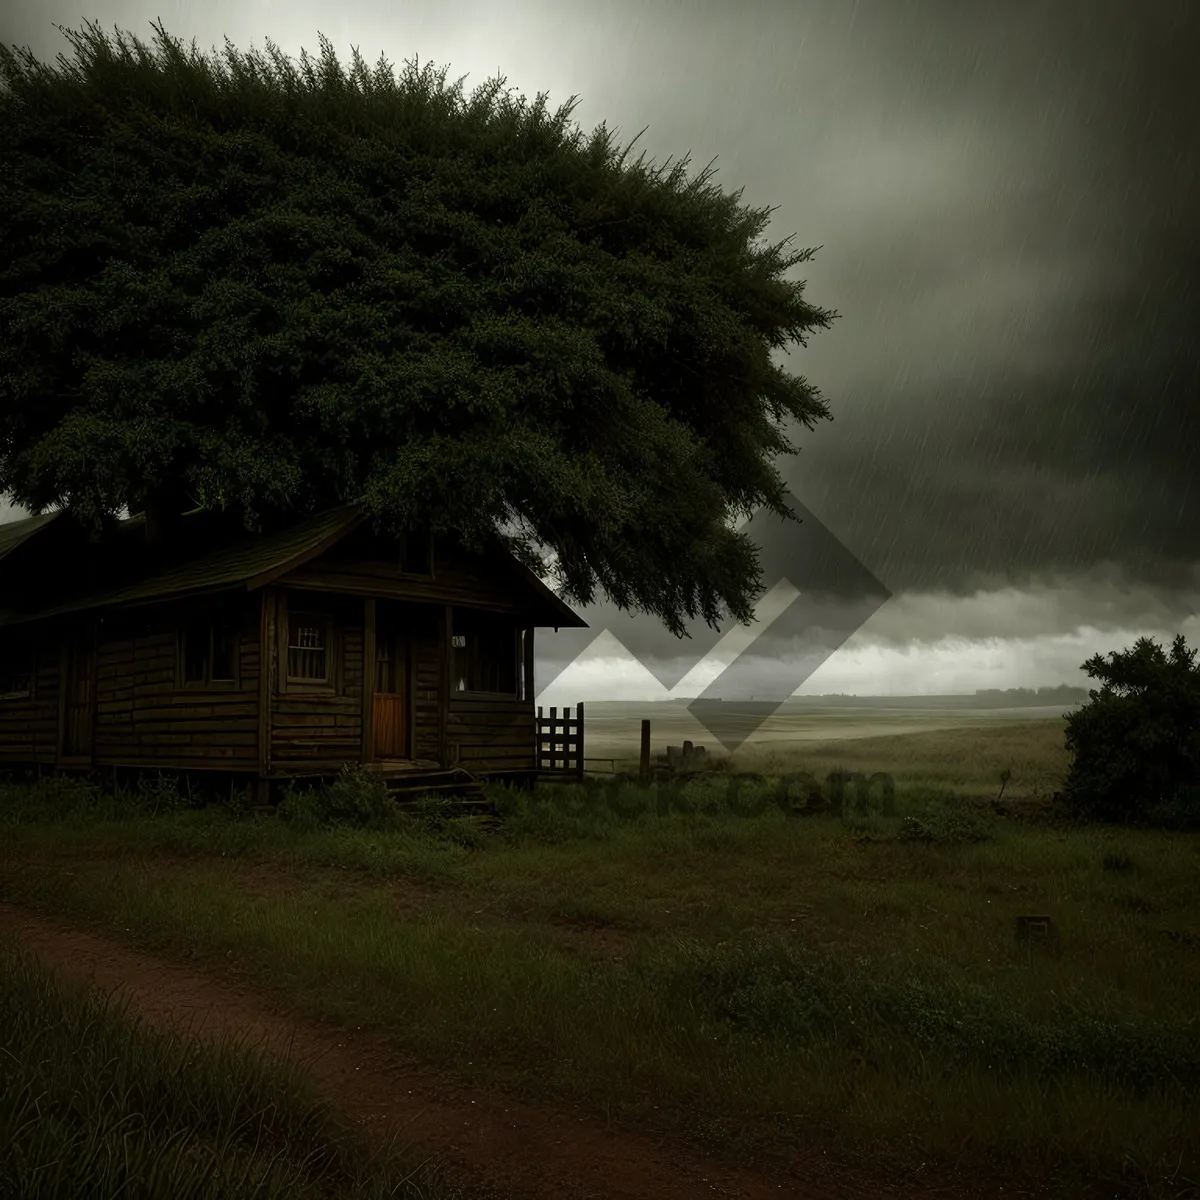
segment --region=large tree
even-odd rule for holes
[[[599,585],[620,606],[654,611],[677,634],[687,617],[748,619],[761,582],[753,548],[731,519],[763,506],[788,515],[774,456],[791,451],[786,422],[812,427],[830,413],[815,387],[774,364],[770,355],[831,321],[785,273],[812,253],[760,241],[771,209],[749,209],[680,162],[655,167],[618,149],[603,124],[587,138],[570,120],[574,99],[553,113],[491,80],[469,96],[432,66],[340,66],[329,42],[295,64],[268,41],[267,52],[201,54],[156,26],[153,45],[91,25],[66,34],[75,56],[41,64],[28,50],[0,47],[0,490],[35,512],[62,506],[96,529],[125,508],[150,514],[198,505],[239,511],[249,525],[349,499],[363,500],[389,528],[429,525],[473,545],[498,528],[536,569],[551,550],[551,573],[569,598],[587,604]]]

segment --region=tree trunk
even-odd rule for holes
[[[181,490],[175,487],[163,486],[147,493],[144,510],[145,518],[146,540],[149,545],[160,547],[168,543],[178,528],[186,500]]]

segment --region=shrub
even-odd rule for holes
[[[966,844],[987,841],[993,837],[992,824],[982,814],[971,810],[964,804],[955,804],[942,811],[903,818],[897,840],[943,845]]]
[[[312,832],[324,827],[326,823],[325,814],[317,793],[312,790],[298,790],[290,786],[285,792],[278,805],[277,812],[279,817],[300,832]]]
[[[344,827],[379,830],[393,827],[398,819],[397,807],[383,780],[358,764],[347,764],[333,782],[309,789],[288,788],[278,807],[278,815],[298,829],[309,831],[325,828]]]
[[[1169,655],[1151,639],[1141,637],[1131,649],[1089,659],[1082,667],[1103,684],[1091,692],[1090,702],[1067,718],[1066,747],[1073,757],[1061,798],[1066,806],[1082,817],[1125,823],[1182,825],[1200,822],[1200,667],[1195,664],[1196,650],[1187,648],[1182,634],[1175,639]]]
[[[138,807],[152,815],[156,815],[179,811],[191,806],[191,801],[180,791],[178,779],[160,774],[153,776],[140,776],[131,798]]]
[[[334,781],[321,789],[320,798],[326,819],[330,824],[372,829],[382,829],[394,823],[398,807],[382,778],[357,764],[345,766]]]

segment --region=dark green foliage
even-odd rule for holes
[[[761,505],[784,513],[783,483],[770,460],[790,450],[785,421],[811,428],[829,412],[818,391],[771,360],[835,316],[804,301],[803,283],[784,276],[812,253],[760,241],[771,210],[746,208],[686,165],[628,164],[603,124],[587,138],[570,121],[574,100],[553,113],[491,80],[469,97],[430,66],[407,65],[398,82],[387,62],[343,70],[325,38],[319,61],[225,48],[224,60],[188,51],[156,25],[156,47],[88,25],[56,69],[0,46],[0,243],[0,489],[35,511],[63,503],[94,528],[127,506],[191,503],[240,511],[250,525],[360,497],[389,529],[427,524],[472,546],[500,526],[521,558],[586,604],[600,585],[618,604],[654,612],[678,633],[685,616],[748,618],[760,584],[753,547],[728,521]]]
[[[989,817],[965,801],[957,801],[928,812],[903,818],[897,836],[899,840],[941,845],[966,844],[987,841],[994,836],[993,823]]]
[[[397,805],[381,778],[357,765],[347,765],[332,782],[304,790],[291,789],[280,802],[279,813],[281,818],[303,829],[344,827],[380,830],[393,827],[397,821]]]
[[[48,776],[28,782],[0,783],[0,814],[7,821],[39,823],[48,820],[71,820],[75,818],[135,819],[139,817],[165,815],[203,807],[206,796],[204,792],[193,790],[189,781],[162,774],[138,773],[128,780],[118,781],[114,787],[107,778],[103,785],[93,779],[65,776]],[[244,805],[228,805],[227,792],[215,797],[237,811],[243,811]]]
[[[344,767],[336,779],[322,789],[320,794],[325,817],[331,824],[367,828],[383,828],[393,820],[397,806],[382,778],[357,766]]]
[[[1068,806],[1085,817],[1118,822],[1188,825],[1200,821],[1200,667],[1195,663],[1196,649],[1188,649],[1183,635],[1175,637],[1169,656],[1156,642],[1141,637],[1131,649],[1093,657],[1082,665],[1091,677],[1101,680],[1101,689],[1091,691],[1089,703],[1067,717],[1066,747],[1073,755],[1062,797]]]

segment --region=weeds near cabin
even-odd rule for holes
[[[311,834],[323,831],[390,833],[413,839],[441,838],[464,849],[477,849],[485,843],[486,836],[476,823],[457,814],[451,799],[431,793],[399,804],[380,777],[358,765],[345,767],[333,782],[302,790],[290,788],[279,803],[278,816],[298,832]]]
[[[55,982],[28,957],[0,946],[0,1145],[0,1196],[36,1200],[73,1196],[155,1195],[192,1200],[221,1200],[233,1196],[272,1200],[450,1196],[428,1175],[416,1179],[395,1147],[370,1148],[328,1104],[317,1100],[298,1070],[264,1058],[245,1045],[227,1041],[215,1045],[177,1038],[145,1028],[99,992],[72,989]]]
[[[399,816],[396,804],[382,779],[356,764],[345,766],[333,781],[307,787],[289,786],[278,804],[278,816],[300,832],[311,832],[322,829],[347,828],[382,831],[396,828]]]

